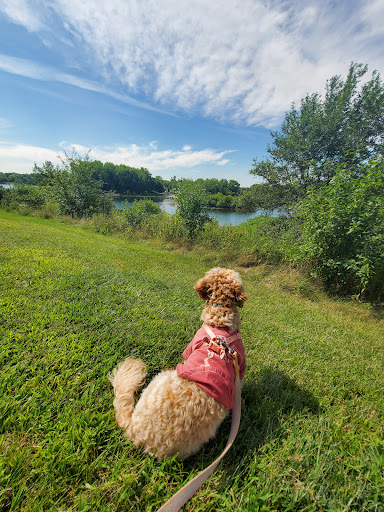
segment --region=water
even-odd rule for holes
[[[266,213],[262,210],[258,210],[252,213],[242,213],[231,210],[215,209],[206,209],[207,213],[212,217],[217,220],[220,226],[229,225],[237,225],[247,221],[247,220]],[[151,197],[150,199],[157,203],[165,213],[174,214],[176,211],[176,204],[174,198],[164,197]],[[124,201],[120,200],[114,200],[115,206],[119,209],[124,209]],[[270,216],[279,216],[279,211],[275,209]],[[128,201],[131,206],[133,202],[133,198],[129,198]]]
[[[206,212],[212,217],[217,220],[220,226],[229,225],[238,225],[252,218],[265,214],[264,210],[258,210],[251,213],[242,213],[231,210],[215,209],[207,209]],[[164,197],[151,197],[150,199],[159,204],[162,210],[169,214],[174,214],[176,211],[176,204],[174,198]],[[118,209],[124,209],[124,200],[114,200],[113,202]],[[280,215],[280,211],[276,209],[269,215],[275,217]],[[7,188],[12,187],[12,184],[3,184],[2,187]],[[132,205],[134,198],[128,198],[128,203]]]

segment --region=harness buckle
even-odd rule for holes
[[[235,350],[226,343],[222,337],[216,336],[213,340],[209,340],[209,346],[213,351],[219,355],[221,359],[225,359],[224,358],[227,353],[233,360],[235,357]]]

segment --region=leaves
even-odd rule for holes
[[[287,197],[287,201],[294,202],[304,197],[311,186],[318,186],[331,180],[335,172],[335,166],[339,163],[348,163],[351,168],[358,167],[369,158],[374,158],[382,153],[384,141],[384,86],[377,71],[373,72],[371,79],[358,89],[359,82],[367,74],[367,67],[360,64],[351,64],[347,78],[343,81],[340,76],[334,76],[327,82],[324,99],[318,94],[308,94],[301,100],[300,109],[296,109],[295,104],[287,114],[280,131],[270,132],[274,142],[266,148],[271,158],[259,162],[255,159],[251,174],[264,178],[270,187],[287,186],[291,191],[291,197]]]
[[[190,238],[192,239],[196,236],[197,232],[201,230],[205,222],[207,222],[210,218],[208,214],[203,210],[207,202],[205,191],[197,184],[189,180],[183,180],[178,184],[177,201],[177,213],[183,220],[187,228]]]
[[[382,157],[359,167],[361,178],[354,178],[346,164],[335,166],[335,175],[330,184],[318,189],[312,189],[305,200],[299,206],[298,211],[303,220],[302,250],[306,258],[315,260],[314,271],[322,277],[328,289],[342,293],[354,294],[358,297],[369,296],[373,299],[378,299],[384,294],[384,265],[382,257],[384,253],[384,161]]]

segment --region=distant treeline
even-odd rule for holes
[[[166,190],[164,184],[164,180],[159,176],[153,177],[147,168],[135,168],[122,164],[116,165],[110,162],[104,163],[97,161],[90,161],[90,164],[93,169],[93,178],[102,182],[102,187],[104,191],[112,191],[118,194],[123,194],[127,195],[132,194],[157,194],[162,193]]]
[[[92,178],[97,181],[101,182],[103,191],[124,195],[154,195],[166,193],[176,193],[179,187],[180,182],[193,180],[182,180],[178,179],[174,176],[169,180],[165,180],[159,176],[153,177],[147,168],[136,168],[121,164],[117,165],[109,162],[105,163],[98,161],[87,161],[92,170]],[[199,179],[193,182],[204,191],[208,199],[209,206],[214,207],[230,208],[235,207],[235,197],[239,196],[241,191],[240,184],[234,180],[219,179],[213,178],[211,179]],[[45,176],[48,170],[53,170],[55,166],[50,162],[46,162],[40,167],[35,165],[34,172],[28,174],[6,173],[0,173],[0,183],[21,183],[31,185],[39,185],[43,176]]]
[[[89,161],[88,166],[92,168],[92,178],[102,183],[102,188],[104,191],[113,192],[117,194],[134,195],[159,194],[165,192],[167,184],[160,176],[154,178],[148,170],[144,168],[136,168],[121,164],[117,165],[108,162],[103,164],[101,161]],[[41,181],[41,177],[45,175],[47,169],[54,169],[54,165],[47,160],[41,167],[35,166],[32,173],[27,174],[9,173],[0,173],[0,183],[16,183],[32,185],[39,185]]]
[[[13,173],[6,173],[0,172],[0,184],[16,183],[32,185],[37,185],[36,176],[34,173],[25,174]]]

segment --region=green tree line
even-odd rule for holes
[[[170,180],[166,180],[159,176],[153,177],[146,168],[136,168],[123,164],[104,163],[86,158],[87,178],[100,182],[102,191],[125,195],[153,195],[165,193],[176,193],[185,179],[178,179],[174,177]],[[221,208],[236,208],[238,204],[237,198],[243,190],[238,182],[234,180],[210,178],[205,179],[198,179],[194,181],[197,187],[204,191],[208,201],[207,206]],[[0,183],[8,183],[34,185],[47,184],[47,177],[51,176],[56,179],[60,173],[61,166],[54,166],[52,162],[46,161],[40,166],[34,165],[33,172],[28,174],[8,173],[0,173]],[[186,180],[191,183],[193,180]]]

